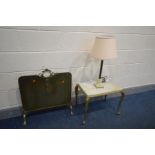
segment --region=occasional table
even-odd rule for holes
[[[125,94],[122,88],[110,82],[106,82],[104,83],[104,87],[102,88],[96,88],[95,86],[95,82],[85,82],[81,83],[78,83],[75,88],[76,101],[76,105],[78,101],[78,92],[81,91],[84,95],[85,100],[84,103],[84,115],[83,124],[86,124],[87,115],[89,100],[92,98],[101,96],[105,96],[105,100],[107,96],[107,95],[114,94],[120,94],[120,99],[116,109],[116,114],[119,115],[120,115],[120,108],[125,96]]]

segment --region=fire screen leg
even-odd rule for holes
[[[78,85],[76,85],[75,90],[75,105],[77,105],[78,99]]]
[[[26,115],[23,111],[23,124],[25,127],[27,123],[26,119]]]
[[[72,101],[70,104],[70,114],[73,115],[74,115],[73,110]]]

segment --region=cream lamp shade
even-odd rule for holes
[[[91,54],[91,56],[95,57],[95,58],[103,60],[104,59],[111,59],[117,57],[117,51],[116,40],[112,37],[96,37],[92,50],[90,54]]]
[[[91,57],[92,56],[96,58],[101,60],[100,69],[99,75],[99,79],[103,78],[102,77],[102,73],[103,63],[104,59],[111,59],[116,57],[117,56],[117,52],[116,39],[115,41],[114,37],[109,36],[107,37],[96,37],[91,53]]]

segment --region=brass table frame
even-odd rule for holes
[[[99,96],[105,96],[105,100],[106,102],[107,95],[113,94],[115,93],[120,94],[120,99],[116,109],[116,115],[120,115],[121,114],[120,109],[120,108],[125,97],[125,94],[123,90],[119,90],[109,93],[100,94],[96,96],[97,95],[92,96],[88,96],[80,86],[80,84],[77,84],[75,87],[75,96],[76,104],[77,106],[78,98],[78,93],[79,89],[81,90],[84,95],[84,118],[82,122],[83,126],[84,125],[86,124],[87,116],[88,107],[89,101],[91,98]]]

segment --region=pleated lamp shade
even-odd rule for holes
[[[117,56],[117,49],[116,40],[112,37],[96,37],[94,44],[94,45],[91,52],[91,56],[95,57],[95,58],[103,60],[104,59],[109,59],[116,58]]]

